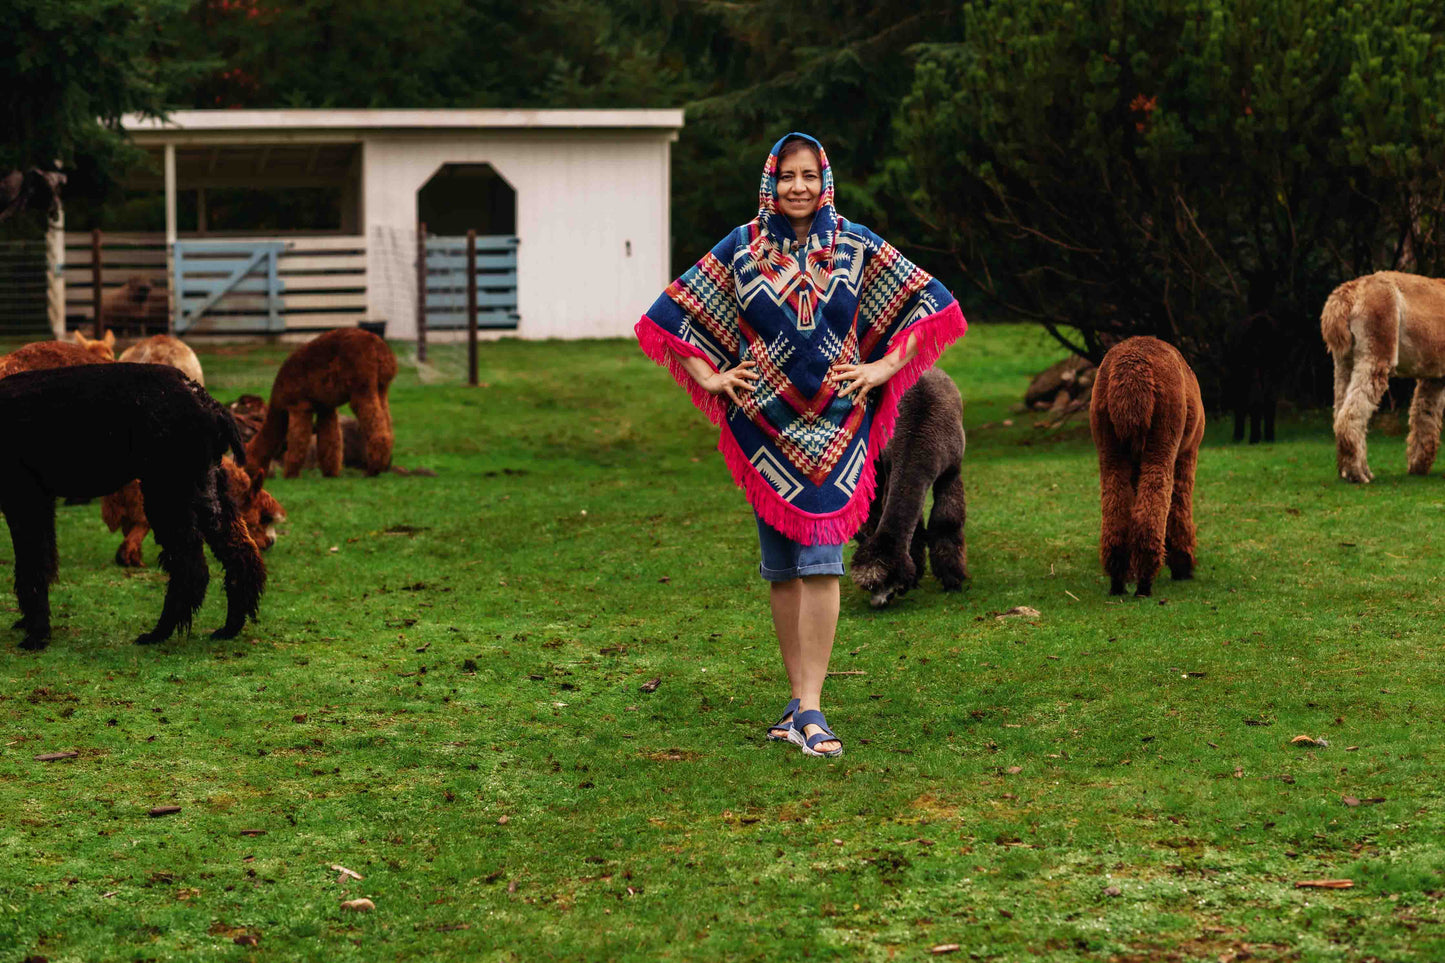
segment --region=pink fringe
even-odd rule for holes
[[[901,396],[931,367],[946,348],[965,333],[968,326],[956,301],[944,310],[919,321],[895,335],[890,351],[906,344],[909,337],[917,340],[917,354],[884,385],[882,397],[872,423],[865,466],[854,494],[843,508],[828,514],[809,514],[788,503],[756,470],[725,426],[726,405],[700,388],[669,350],[684,356],[706,357],[699,349],[666,332],[645,316],[634,328],[644,352],[657,363],[666,366],[691,395],[694,403],[721,431],[718,447],[737,485],[744,490],[751,505],[767,524],[794,541],[804,544],[845,544],[866,521],[876,485],[875,465],[878,456],[894,434]]]
[[[633,329],[643,352],[656,363],[667,368],[679,385],[687,390],[695,406],[704,413],[713,425],[725,431],[726,408],[724,400],[708,393],[696,382],[681,363],[679,357],[702,357],[713,371],[717,370],[701,349],[664,330],[644,314]]]

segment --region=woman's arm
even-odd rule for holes
[[[754,389],[753,382],[761,377],[753,369],[757,363],[748,359],[731,368],[721,371],[714,371],[709,363],[701,357],[683,357],[674,355],[697,384],[711,395],[725,393],[734,404],[741,406],[742,401],[737,392],[742,391],[750,394]]]
[[[824,381],[830,383],[851,382],[837,393],[840,398],[855,392],[854,401],[858,404],[862,404],[870,390],[883,385],[917,355],[919,348],[918,340],[915,334],[909,334],[904,343],[888,352],[884,357],[875,362],[863,364],[836,364],[831,367]]]

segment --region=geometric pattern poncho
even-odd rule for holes
[[[758,217],[733,231],[664,291],[634,328],[644,353],[668,369],[720,431],[719,447],[734,478],[763,520],[791,539],[807,544],[842,544],[865,522],[874,487],[875,460],[891,436],[901,396],[967,326],[958,304],[942,285],[865,227],[836,214],[832,173],[823,149],[811,136],[790,134],[775,143],[763,171]],[[816,145],[823,174],[819,205],[807,237],[800,242],[776,203],[777,154],[785,140],[800,135]],[[832,364],[876,361],[893,350],[903,350],[910,336],[919,345],[916,357],[859,405],[823,380]],[[677,359],[697,356],[719,371],[751,359],[760,378],[740,406],[701,390]]]

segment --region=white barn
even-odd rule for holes
[[[670,148],[684,122],[682,110],[600,110],[384,109],[376,110],[183,110],[161,122],[132,116],[123,125],[132,141],[151,156],[150,169],[135,172],[127,187],[165,191],[165,234],[104,237],[102,288],[112,288],[149,264],[174,327],[187,333],[300,332],[357,323],[385,324],[388,338],[414,338],[418,311],[417,226],[426,221],[427,236],[458,238],[471,228],[483,237],[478,249],[495,273],[484,276],[482,327],[530,339],[628,336],[637,317],[670,280]],[[70,235],[65,259],[68,317],[73,327],[83,322],[92,300],[89,237]],[[460,294],[430,295],[427,329],[458,325]]]

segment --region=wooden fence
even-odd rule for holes
[[[182,247],[191,249],[182,260],[184,327],[187,333],[253,333],[318,330],[359,324],[366,316],[366,242],[363,236],[302,236],[280,237],[208,238],[204,241],[182,240]],[[158,234],[108,233],[100,235],[98,273],[104,325],[124,331],[166,331],[175,323],[170,293],[175,278],[169,276],[164,237]],[[65,247],[66,325],[71,329],[93,326],[97,285],[92,237],[88,234],[67,234]],[[247,278],[210,300],[219,285],[204,283],[219,278],[227,256],[224,249],[205,251],[212,244],[263,244],[267,242],[282,244],[275,257],[276,285],[256,286]],[[198,288],[210,292],[192,296]],[[203,311],[194,311],[209,299]]]

